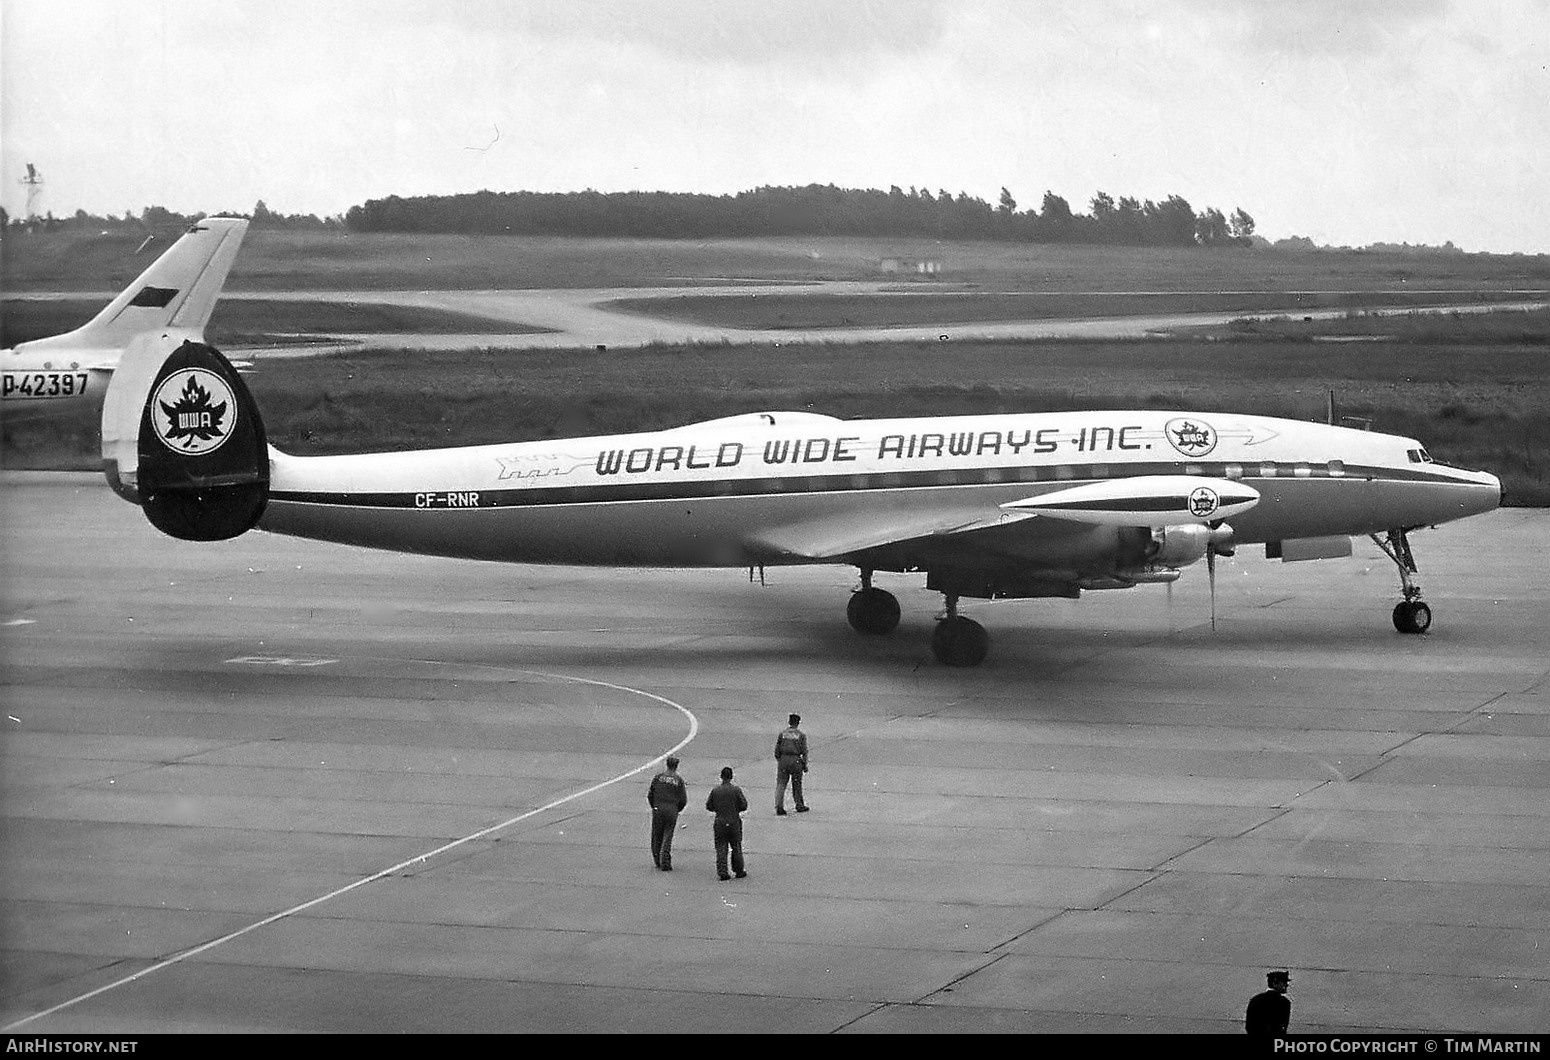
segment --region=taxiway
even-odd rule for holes
[[[310,300],[349,303],[376,303],[453,313],[493,321],[488,334],[339,334],[330,343],[240,349],[242,356],[267,358],[306,356],[365,346],[433,350],[480,348],[506,350],[593,348],[633,348],[657,344],[749,345],[754,344],[999,341],[1037,339],[1134,339],[1192,328],[1217,327],[1253,314],[1223,311],[1077,318],[1052,318],[921,325],[749,328],[705,324],[620,309],[614,303],[622,299],[681,299],[720,296],[905,297],[896,282],[827,281],[795,284],[589,289],[500,290],[243,292],[243,299]],[[1427,312],[1471,313],[1544,308],[1544,300],[1455,304],[1398,309],[1373,308],[1364,312],[1375,315]],[[1307,319],[1338,319],[1353,312],[1348,308],[1285,311]]]
[[[771,569],[763,586],[741,572],[626,571],[504,566],[379,553],[262,535],[202,546],[164,539],[93,475],[2,475],[4,715],[0,720],[0,1026],[13,1033],[599,1031],[662,1032],[1239,1031],[1243,1005],[1273,967],[1291,968],[1294,1031],[1544,1031],[1550,987],[1550,512],[1509,509],[1413,536],[1434,627],[1424,638],[1396,635],[1388,619],[1398,585],[1391,563],[1363,540],[1349,559],[1281,566],[1243,554],[1220,569],[1214,634],[1203,570],[1174,586],[972,608],[995,642],[987,665],[969,672],[934,665],[926,641],[939,598],[897,577],[905,622],[885,640],[854,636],[842,616],[854,572],[841,568]],[[654,871],[647,850],[646,784],[660,756],[680,745],[691,793],[671,874]],[[727,763],[747,792],[748,880],[716,881],[704,794]],[[809,815],[774,817],[772,740],[794,709],[813,743]]]

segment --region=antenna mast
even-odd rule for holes
[[[27,187],[26,198],[26,213],[25,220],[30,222],[37,217],[37,202],[41,196],[44,180],[33,163],[26,163],[26,176],[19,182]]]

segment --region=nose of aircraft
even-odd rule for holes
[[[1454,492],[1454,503],[1458,509],[1458,517],[1466,517],[1491,511],[1500,506],[1502,491],[1500,479],[1495,474],[1481,471],[1471,471],[1466,473],[1468,483],[1461,483],[1466,488]]]
[[[1481,473],[1482,485],[1486,487],[1483,491],[1482,505],[1478,511],[1482,512],[1493,510],[1499,506],[1501,498],[1501,483],[1499,477],[1490,473]]]

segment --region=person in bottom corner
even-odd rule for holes
[[[734,770],[729,766],[721,770],[721,784],[712,789],[706,800],[706,809],[714,813],[713,835],[718,878],[723,881],[733,878],[728,873],[728,854],[730,850],[732,873],[738,878],[746,877],[742,842],[743,836],[743,822],[740,814],[748,809],[748,803],[742,789],[733,783]]]
[[[787,782],[791,784],[796,811],[800,813],[809,811],[803,797],[803,775],[808,771],[808,745],[806,736],[799,728],[801,716],[793,712],[789,717],[788,727],[777,735],[774,751],[777,768],[776,793],[776,815],[787,815],[784,804]]]
[[[656,775],[648,787],[648,802],[652,810],[650,843],[653,861],[660,870],[672,871],[671,856],[672,842],[680,812],[687,806],[687,785],[677,771],[681,760],[675,756],[667,756],[666,770]]]
[[[1252,1036],[1281,1036],[1287,1034],[1292,1003],[1286,995],[1289,988],[1290,976],[1287,970],[1274,970],[1267,973],[1267,989],[1256,995],[1249,1001],[1245,1014],[1244,1025],[1246,1033]]]

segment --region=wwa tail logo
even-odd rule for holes
[[[237,419],[237,402],[228,384],[216,373],[204,369],[190,368],[171,373],[156,390],[151,405],[152,420],[161,441],[171,450],[182,455],[205,455],[221,447],[230,436]]]

